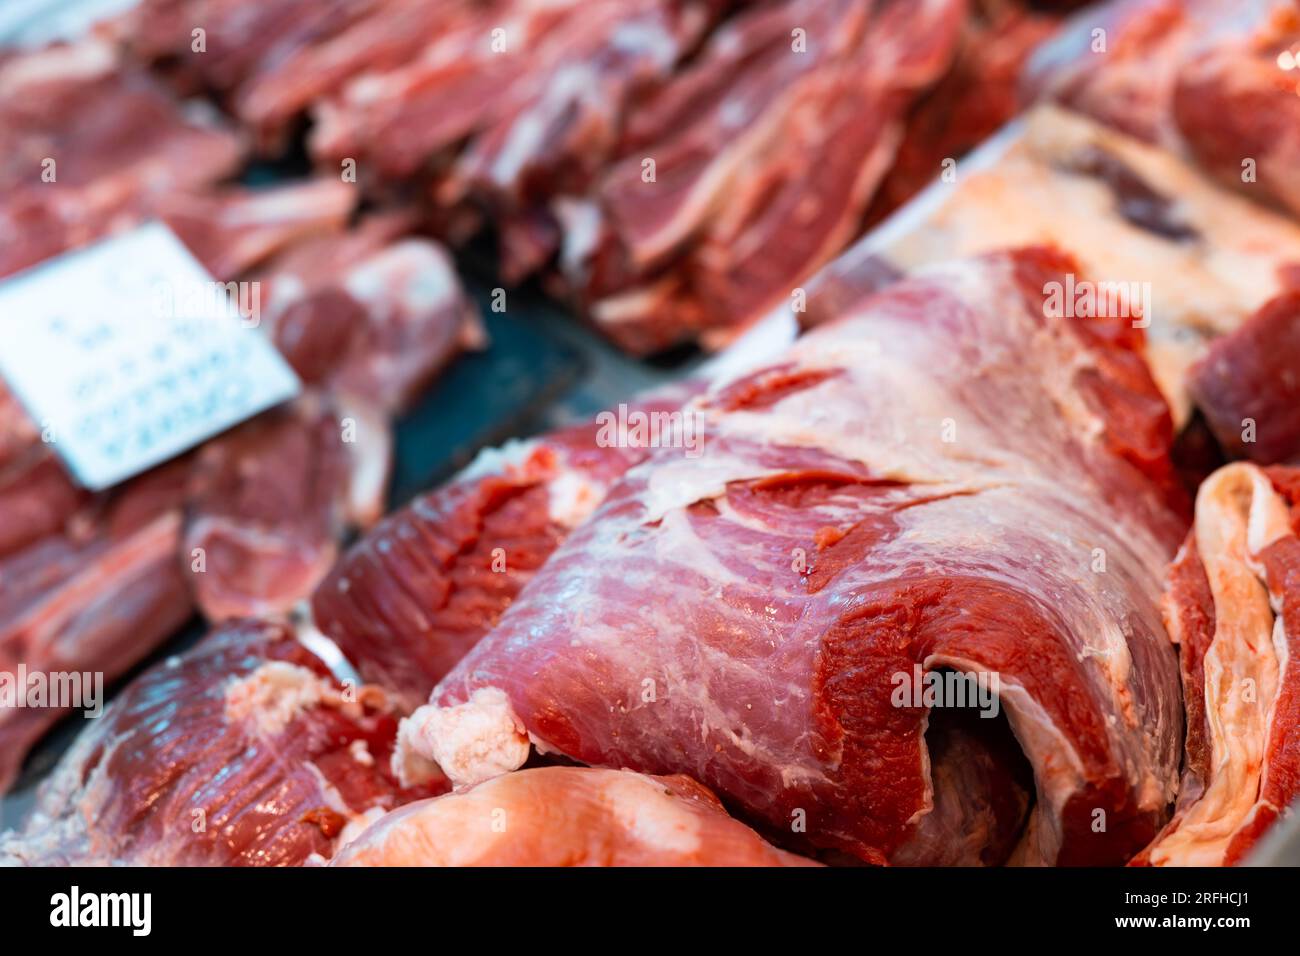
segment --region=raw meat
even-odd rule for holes
[[[311,598],[315,624],[340,647],[366,680],[386,686],[412,707],[426,699],[433,686],[495,623],[566,535],[596,509],[610,486],[650,450],[643,444],[601,444],[599,424],[593,422],[481,454],[477,461],[446,486],[424,495],[382,522],[348,552]],[[633,407],[646,414],[674,412],[699,385],[689,384],[664,389]]]
[[[776,849],[744,825],[730,818],[715,796],[687,776],[654,777],[625,771],[569,767],[542,767],[503,775],[465,792],[412,803],[381,818],[338,853],[331,865],[348,866],[807,866],[813,862]]]
[[[318,157],[335,163],[348,156],[386,176],[408,177],[473,136],[482,140],[472,148],[464,174],[481,178],[495,190],[516,191],[541,172],[568,177],[601,161],[612,144],[623,99],[671,69],[706,25],[710,0],[562,0],[546,3],[520,1],[484,5],[448,4],[445,22],[424,48],[397,65],[381,57],[379,69],[359,75],[317,104],[311,151]]]
[[[290,407],[267,413],[204,445],[195,458],[188,501],[189,515],[180,552],[190,568],[190,579],[198,605],[210,622],[242,617],[272,617],[285,614],[314,589],[335,561],[338,544],[349,529],[372,523],[381,514],[390,452],[387,422],[362,421],[313,396]],[[359,440],[346,440],[349,419]]]
[[[1294,93],[1300,77],[1300,5],[1293,0],[1119,0],[1079,14],[1060,38],[1042,48],[1028,69],[1029,87],[1136,136],[1191,156],[1216,178],[1248,194],[1300,214],[1300,190],[1293,173],[1300,165],[1300,100]],[[1096,31],[1104,31],[1105,49],[1098,51]]]
[[[998,720],[970,719],[985,747],[933,747],[925,732],[932,710],[920,696],[893,700],[899,685],[946,671],[999,680],[999,704],[1032,767],[1037,798],[1010,860],[1066,864],[1124,862],[1155,835],[1175,794],[1182,723],[1177,667],[1159,618],[1160,572],[1184,533],[1167,454],[1172,432],[1168,410],[1138,353],[1141,333],[1124,320],[1064,318],[1044,301],[1047,287],[1076,265],[1058,253],[1030,250],[934,267],[894,285],[805,336],[774,366],[717,384],[687,406],[704,415],[704,453],[695,459],[664,447],[630,470],[539,571],[493,630],[450,672],[401,730],[398,765],[410,774],[416,757],[433,760],[460,787],[520,765],[534,745],[592,765],[691,775],[785,845],[845,852],[868,862],[929,862],[961,839],[943,821],[987,820],[987,841],[962,862],[997,862],[997,841],[1025,806],[1012,773],[987,773],[1006,759],[995,744]],[[971,793],[935,790],[962,780],[986,780]]]
[[[1241,862],[1268,829],[1300,795],[1300,470],[1289,468],[1262,469],[1250,464],[1232,464],[1218,471],[1199,489],[1195,527],[1171,568],[1165,611],[1170,636],[1179,647],[1187,710],[1184,774],[1174,818],[1135,862],[1147,865],[1229,865]]]
[[[988,138],[1020,111],[1020,73],[1030,51],[1058,28],[1061,17],[994,0],[976,0],[964,24],[957,53],[949,71],[923,96],[907,118],[906,130],[892,168],[880,185],[867,216],[868,224],[878,222],[940,176],[945,160],[955,161]]]
[[[159,199],[173,192],[199,190],[235,173],[243,157],[240,138],[223,128],[210,109],[177,103],[145,73],[119,61],[111,47],[100,39],[89,39],[74,45],[60,45],[6,59],[0,66],[0,140],[6,144],[0,170],[0,277],[145,219]],[[54,181],[42,177],[52,168]]]
[[[435,243],[422,237],[399,238],[409,226],[408,216],[395,213],[370,216],[351,231],[300,243],[272,262],[265,269],[264,319],[266,331],[304,381],[369,403],[379,414],[404,410],[461,349],[482,347],[485,338],[474,307],[461,286],[449,256]]]
[[[81,735],[42,788],[34,814],[23,832],[0,838],[0,861],[41,865],[294,865],[325,860],[361,826],[401,803],[438,793],[440,786],[403,790],[386,770],[397,724],[381,689],[342,683],[281,624],[247,622],[217,630],[187,654],[165,660],[127,688]]]
[[[319,100],[339,91],[353,77],[366,72],[377,73],[405,64],[430,43],[430,37],[449,30],[454,22],[469,15],[476,4],[470,0],[388,0],[358,8],[358,15],[348,26],[331,36],[311,38],[310,42],[284,53],[256,73],[244,75],[235,100],[235,111],[242,120],[272,142],[281,129]],[[256,0],[260,6],[267,6],[267,0]]]
[[[1237,331],[1213,342],[1191,371],[1190,390],[1222,448],[1234,456],[1247,457],[1265,464],[1300,460],[1300,290],[1278,295],[1247,320]]]
[[[102,673],[105,686],[118,678],[190,617],[193,605],[179,560],[185,467],[181,464],[163,467],[135,481],[105,505],[103,516],[87,516],[89,528],[79,533],[49,536],[0,560],[0,672],[14,676],[20,666],[48,677],[63,672]],[[30,746],[69,710],[63,707],[0,708],[0,794],[12,783]]]
[[[342,231],[360,199],[357,188],[340,180],[323,178],[257,190],[236,188],[198,193],[177,193],[163,199],[157,212],[213,277],[223,281],[235,280],[283,249],[313,237]]]
[[[623,139],[622,160],[611,168],[583,205],[560,207],[566,234],[562,260],[568,280],[600,329],[634,352],[652,352],[701,335],[706,344],[719,345],[792,294],[797,285],[856,235],[866,206],[889,166],[902,133],[903,114],[914,98],[946,70],[956,47],[964,6],[951,0],[928,0],[924,3],[789,0],[752,9],[721,26],[694,63],[635,113]]]
[[[865,240],[834,263],[833,270],[855,274],[868,256],[904,271],[933,262],[1027,244],[1052,244],[1076,256],[1094,292],[1129,290],[1128,303],[1149,295],[1150,316],[1130,315],[1131,320],[1149,320],[1145,355],[1180,427],[1188,422],[1192,410],[1187,371],[1213,338],[1231,332],[1271,298],[1297,285],[1300,268],[1300,229],[1293,221],[1212,185],[1196,169],[1168,153],[1065,110],[1043,105],[1026,115],[1022,129],[988,165],[959,171],[950,196],[935,195],[936,203],[920,221]]]
[[[663,86],[684,56],[693,50],[723,3],[711,0],[600,0],[583,4],[530,59],[528,81],[512,84],[493,108],[493,123],[472,139],[456,164],[452,183],[444,187],[443,194],[466,190],[494,201],[498,207],[511,212],[525,199],[549,199],[558,193],[581,193],[614,157],[625,122],[638,100]]]
[[[178,69],[187,79],[220,92],[236,91],[281,66],[308,44],[325,41],[365,16],[383,8],[383,0],[143,0],[117,26],[135,56],[145,60],[157,60]],[[195,29],[202,28],[202,50],[195,50]]]

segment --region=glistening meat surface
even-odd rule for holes
[[[491,628],[572,528],[591,515],[615,481],[650,452],[646,446],[602,443],[600,425],[593,421],[485,453],[452,482],[419,498],[375,527],[340,560],[311,598],[315,624],[339,646],[366,679],[392,689],[413,706],[426,698],[435,684]],[[634,405],[642,413],[672,413],[699,386],[691,383],[666,388]]]
[[[0,837],[0,863],[105,865],[295,865],[328,858],[349,835],[397,804],[438,793],[440,785],[403,791],[387,770],[396,724],[384,693],[376,688],[342,684],[282,625],[247,621],[218,630],[185,655],[162,662],[130,686],[99,719],[91,722],[42,788],[34,813],[23,832]]]
[[[1143,846],[1163,823],[1175,792],[1182,724],[1177,666],[1159,618],[1160,572],[1186,527],[1167,499],[1170,415],[1135,348],[1137,335],[1126,322],[1062,319],[1044,307],[1044,287],[1074,265],[1055,253],[1031,250],[939,266],[889,288],[800,339],[780,364],[715,387],[692,404],[705,418],[703,455],[661,449],[623,476],[594,515],[549,560],[497,626],[436,688],[430,703],[404,723],[399,751],[433,759],[461,786],[522,764],[532,743],[589,764],[692,776],[768,832],[797,847],[845,851],[863,860],[926,862],[913,851],[919,841],[937,845],[925,819],[952,794],[935,794],[935,780],[965,780],[979,769],[931,766],[925,706],[890,701],[898,678],[919,668],[998,676],[1001,706],[1033,769],[1037,803],[1012,858],[1021,862],[1120,863]],[[1013,814],[1017,795],[996,790],[970,799]]]

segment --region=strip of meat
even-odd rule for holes
[[[561,0],[550,3],[505,3],[451,18],[419,55],[395,69],[355,77],[339,91],[315,104],[315,123],[309,144],[314,157],[332,165],[347,157],[388,177],[410,177],[439,155],[485,127],[510,100],[512,87],[531,87],[535,75],[545,75],[562,47],[557,41],[565,31],[580,35],[587,2]]]
[[[181,71],[211,89],[223,92],[243,88],[276,69],[307,45],[326,40],[387,5],[381,0],[186,0],[145,0],[128,13],[117,27],[134,55],[144,60],[178,61]],[[195,29],[202,29],[202,49],[196,49]]]
[[[1264,305],[1236,331],[1213,342],[1190,371],[1190,390],[1221,447],[1232,456],[1246,457],[1265,464],[1300,460],[1300,333],[1300,290],[1282,294]]]
[[[1159,616],[1159,575],[1186,525],[1166,498],[1172,430],[1167,409],[1135,349],[1139,336],[1126,322],[1062,318],[1044,299],[1045,287],[1075,265],[1058,254],[1033,250],[935,267],[894,285],[805,336],[774,367],[717,385],[687,406],[705,416],[702,456],[661,448],[617,482],[597,511],[556,551],[500,620],[403,726],[398,756],[433,758],[457,785],[469,785],[523,763],[531,743],[588,764],[694,776],[755,822],[794,845],[842,851],[873,863],[903,858],[937,801],[924,732],[931,707],[919,697],[896,697],[899,686],[945,670],[998,680],[997,699],[1033,768],[1037,802],[1013,858],[1018,862],[1123,863],[1155,835],[1175,794],[1182,723],[1177,667]]]
[[[161,202],[157,212],[213,277],[223,281],[235,279],[282,250],[306,239],[342,231],[360,199],[357,188],[340,180],[323,178],[258,190],[232,188],[221,191],[170,195]]]
[[[1145,865],[1231,865],[1241,862],[1273,823],[1284,815],[1300,793],[1300,574],[1300,470],[1292,468],[1262,469],[1249,463],[1224,466],[1202,485],[1197,499],[1195,527],[1171,571],[1165,609],[1171,636],[1180,648],[1188,715],[1184,780],[1175,817],[1134,862]]]
[[[359,14],[354,22],[332,36],[314,37],[307,43],[283,55],[256,74],[245,74],[236,96],[235,109],[240,118],[272,142],[283,127],[317,101],[337,92],[352,78],[365,72],[378,73],[399,67],[414,58],[438,32],[447,31],[455,21],[469,15],[475,5],[473,0],[388,0]]]
[[[100,674],[105,684],[119,677],[192,616],[192,600],[178,560],[185,465],[166,466],[139,479],[112,501],[85,540],[53,535],[0,561],[0,671],[13,676],[22,664],[29,673],[52,675],[61,673]],[[0,707],[0,794],[12,783],[30,746],[54,723],[68,712],[67,707],[46,705],[26,708]]]
[[[491,628],[567,534],[597,508],[611,485],[629,468],[649,454],[648,439],[623,443],[602,436],[602,423],[592,422],[485,453],[451,483],[419,498],[378,525],[347,553],[312,596],[315,625],[336,643],[365,679],[391,689],[412,707],[426,699],[434,685]],[[699,385],[689,384],[663,390],[632,407],[639,414],[672,414]]]
[[[171,193],[200,189],[234,174],[243,157],[243,143],[204,109],[179,105],[144,72],[119,62],[113,50],[101,40],[92,38],[72,46],[61,45],[7,59],[0,67],[0,138],[6,145],[0,164],[0,277],[20,270],[58,252],[82,245],[147,217],[159,199]]]
[[[739,15],[715,33],[697,61],[640,109],[624,140],[623,157],[598,184],[586,222],[572,210],[566,211],[566,277],[600,329],[631,351],[652,352],[709,331],[704,343],[715,348],[791,294],[795,287],[857,234],[865,207],[889,166],[902,133],[904,112],[916,95],[946,71],[956,46],[964,6],[944,0],[916,4],[790,0]]]
[[[340,851],[330,865],[347,866],[809,866],[814,862],[776,849],[743,824],[730,818],[715,796],[687,776],[656,777],[624,771],[569,767],[543,767],[510,773],[460,793],[412,803],[381,818]]]
[[[326,860],[362,826],[399,804],[440,792],[440,785],[404,791],[386,770],[397,724],[381,690],[342,683],[281,624],[247,622],[217,630],[191,651],[159,664],[130,686],[77,739],[40,792],[34,814],[22,832],[0,837],[0,861],[38,865],[295,865]]]
[[[663,86],[683,57],[694,49],[721,3],[654,0],[600,0],[583,4],[578,22],[556,30],[555,37],[537,57],[541,62],[530,67],[530,82],[515,84],[506,91],[507,101],[495,105],[496,119],[470,142],[456,165],[449,191],[469,190],[511,208],[528,196],[547,199],[560,192],[582,193],[613,158],[621,136],[626,112],[639,100]]]
[[[1040,49],[1026,73],[1030,88],[1133,135],[1189,155],[1222,183],[1300,214],[1300,190],[1293,173],[1300,164],[1300,101],[1294,91],[1300,76],[1300,5],[1293,0],[1115,0],[1079,14],[1058,39]]]
[[[877,191],[866,219],[868,224],[877,223],[941,175],[945,160],[954,161],[987,139],[1021,110],[1019,76],[1029,52],[1055,31],[1061,21],[1058,15],[1029,10],[997,0],[976,2],[964,24],[957,53],[950,69],[932,89],[927,91],[908,116],[906,130],[893,165]]]

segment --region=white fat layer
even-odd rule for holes
[[[522,468],[540,444],[535,439],[521,440],[512,438],[500,446],[483,448],[469,464],[457,476],[458,481],[466,482],[479,480],[486,477],[502,475],[513,469]]]
[[[606,489],[603,485],[591,482],[581,471],[562,467],[554,478],[547,483],[549,517],[561,527],[572,529],[587,519],[603,499]]]
[[[71,80],[86,80],[109,73],[117,65],[117,56],[112,44],[98,39],[89,39],[72,45],[58,46],[16,57],[0,69],[0,95],[7,98],[19,95],[22,87],[48,82],[65,82]]]
[[[1027,116],[1025,135],[989,168],[970,174],[949,201],[879,252],[905,268],[954,257],[1031,244],[1051,244],[1075,254],[1087,279],[1151,283],[1152,315],[1147,333],[1150,364],[1180,426],[1190,414],[1191,403],[1186,388],[1187,368],[1209,336],[1230,331],[1279,290],[1278,265],[1300,260],[1300,229],[1292,222],[1207,182],[1198,170],[1164,151],[1065,111],[1044,105]],[[1171,198],[1177,197],[1179,212],[1204,239],[1193,243],[1171,241],[1125,221],[1117,214],[1111,190],[1096,178],[1067,172],[1061,167],[1087,143],[1103,146]]]
[[[497,687],[478,688],[465,703],[447,707],[425,705],[401,722],[398,738],[398,749],[394,756],[394,771],[405,784],[421,782],[419,777],[407,780],[412,771],[420,772],[420,760],[435,763],[457,788],[467,787],[519,768],[528,759],[530,740],[504,692]]]
[[[1272,714],[1284,659],[1278,652],[1279,628],[1270,596],[1255,562],[1253,544],[1267,545],[1285,529],[1285,507],[1263,473],[1253,465],[1237,464],[1221,469],[1204,482],[1197,496],[1195,539],[1210,585],[1215,607],[1215,635],[1203,663],[1206,715],[1211,746],[1211,765],[1204,792],[1179,822],[1151,851],[1151,860],[1158,865],[1220,865],[1231,839],[1251,818],[1259,793]]]
[[[622,834],[658,851],[680,854],[687,857],[699,851],[701,845],[699,816],[686,810],[682,803],[667,796],[662,785],[639,774],[620,773],[605,779],[603,791],[612,816]]]
[[[321,677],[305,667],[281,661],[271,661],[262,665],[246,677],[233,681],[225,691],[225,713],[230,722],[249,722],[261,735],[272,736],[281,732],[297,717],[336,695],[334,689]]]

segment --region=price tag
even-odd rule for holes
[[[256,283],[216,283],[166,225],[152,222],[133,231],[57,258],[0,283],[0,374],[80,483],[93,491],[107,488],[165,461],[261,411],[295,396],[301,387],[297,377],[260,330],[260,289]]]

